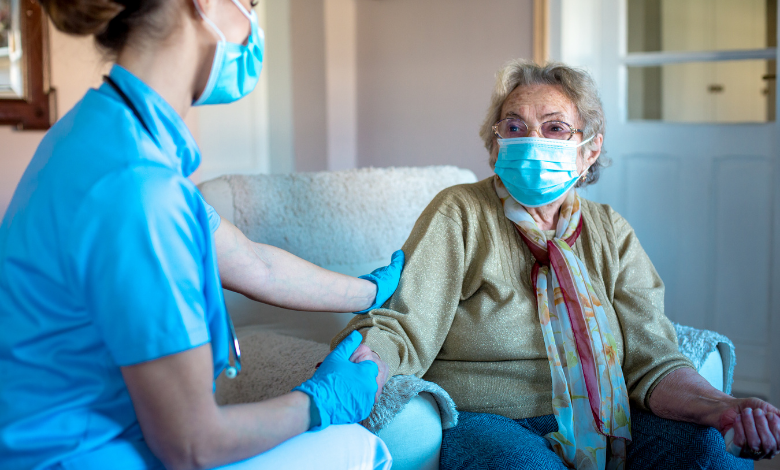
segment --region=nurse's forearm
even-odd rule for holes
[[[369,281],[329,271],[273,246],[255,243],[246,238],[243,233],[229,222],[223,219],[215,235],[215,241],[222,284],[226,288],[242,294],[252,299],[273,305],[297,310],[347,312],[364,310],[373,304],[377,290],[376,285]]]
[[[226,288],[243,294],[255,300],[282,307],[298,310],[346,312],[359,311],[367,308],[372,305],[377,291],[376,285],[368,281],[327,270],[306,261],[276,247],[253,243],[253,258],[247,254],[245,268],[232,271],[241,275],[232,277],[230,283],[223,282]],[[253,277],[254,273],[265,271],[263,276]]]
[[[222,433],[214,433],[212,443],[217,445],[208,446],[209,455],[203,457],[210,462],[204,467],[211,468],[216,465],[225,464],[248,458],[271,449],[285,441],[309,430],[311,397],[302,392],[296,391],[261,402],[219,407]]]
[[[158,458],[171,470],[209,468],[242,460],[264,452],[307,430],[310,424],[310,397],[302,392],[294,392],[261,402],[218,407],[212,393],[212,351],[209,343],[195,348],[140,364],[122,367],[122,373],[128,388],[145,440]]]

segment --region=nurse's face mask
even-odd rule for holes
[[[525,122],[520,119],[508,118],[497,122],[493,127],[499,147],[498,156],[495,166],[495,171],[512,197],[525,207],[539,207],[552,203],[566,194],[582,176],[576,169],[577,149],[591,140],[593,136],[578,144],[571,139],[575,134],[583,132],[562,121],[548,121],[541,124],[537,131],[543,138],[527,137],[531,132]]]
[[[258,83],[263,61],[264,47],[264,34],[257,24],[257,18],[254,11],[249,12],[236,0],[231,0],[251,23],[251,32],[245,45],[228,42],[220,29],[205,15],[197,1],[194,2],[197,9],[206,24],[214,30],[219,38],[217,43],[214,57],[206,86],[201,94],[193,104],[195,106],[210,104],[222,104],[234,102],[250,93]]]

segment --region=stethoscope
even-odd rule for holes
[[[227,378],[232,379],[236,377],[241,371],[241,356],[239,343],[232,320],[226,308],[225,310],[227,321],[229,327],[230,341],[232,344],[233,364],[230,363],[230,353],[228,356],[228,365],[225,370],[225,374]],[[151,137],[153,134],[142,118],[138,110],[122,90],[110,76],[103,76],[103,80],[115,90]]]

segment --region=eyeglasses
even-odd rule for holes
[[[495,135],[499,138],[511,138],[526,137],[530,134],[531,130],[536,130],[545,138],[559,140],[569,140],[577,133],[582,133],[583,129],[578,129],[567,123],[562,121],[548,121],[544,122],[536,129],[529,129],[528,125],[521,119],[513,118],[506,118],[497,122],[492,128]]]

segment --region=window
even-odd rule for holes
[[[628,81],[628,118],[632,120],[660,120],[672,122],[709,122],[713,123],[766,122],[775,120],[775,80],[777,29],[777,0],[627,0],[628,27],[627,50],[624,59]]]

